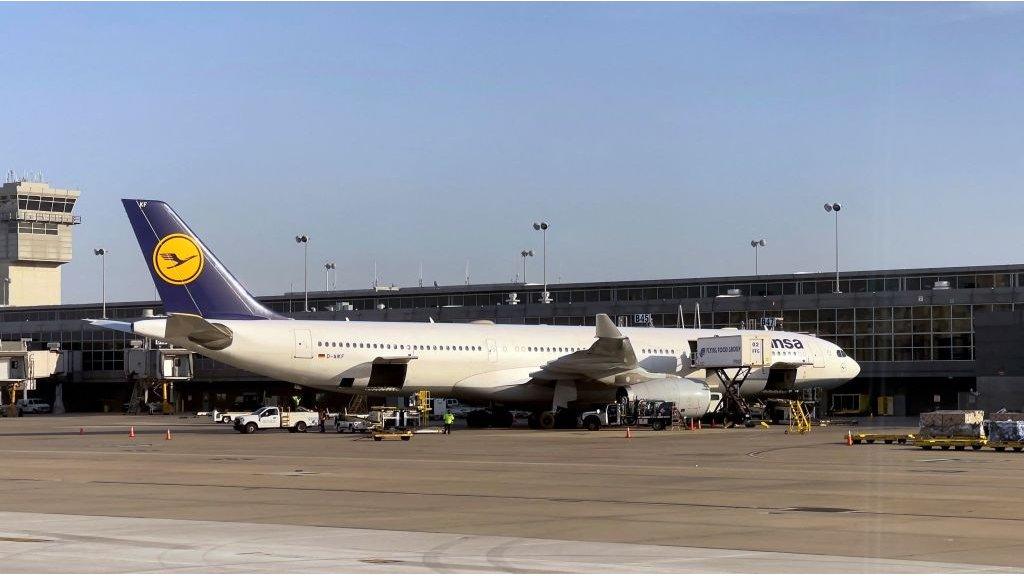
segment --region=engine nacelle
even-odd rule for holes
[[[663,378],[643,382],[619,388],[616,395],[618,400],[658,400],[674,402],[677,408],[686,416],[701,417],[708,412],[711,402],[711,393],[707,383],[685,378]]]

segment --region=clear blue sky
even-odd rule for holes
[[[460,283],[468,259],[473,282],[509,281],[522,248],[541,248],[532,220],[549,219],[549,278],[574,281],[738,274],[753,271],[751,238],[768,238],[760,260],[764,274],[832,269],[832,219],[821,209],[825,200],[841,201],[841,266],[854,269],[1024,262],[1024,199],[1024,13],[1019,5],[955,4],[735,4],[409,4],[168,5],[1,4],[0,168],[42,172],[53,185],[82,187],[75,261],[63,268],[66,302],[98,301],[98,264],[90,249],[107,246],[111,299],[152,298],[151,284],[118,198],[154,197],[170,201],[236,275],[260,295],[302,288],[301,251],[291,238],[299,231],[309,234],[312,287],[323,287],[322,261],[337,260],[341,287],[366,287],[376,259],[383,281],[414,285],[421,260],[426,282]],[[540,258],[533,259],[529,280],[540,280]]]

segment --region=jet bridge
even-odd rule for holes
[[[133,388],[127,410],[127,414],[137,414],[142,404],[149,404],[149,398],[154,395],[161,401],[161,413],[168,414],[173,412],[174,382],[190,380],[193,376],[193,357],[190,351],[163,343],[144,340],[136,340],[131,343],[133,347],[126,351],[126,371],[129,379],[133,381]]]
[[[17,391],[35,390],[37,379],[50,377],[57,372],[61,353],[59,349],[54,348],[43,350],[29,350],[29,341],[23,340],[15,342],[0,342],[0,387],[9,394],[10,403],[5,408],[10,416],[17,416]]]

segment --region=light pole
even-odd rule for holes
[[[759,240],[751,240],[750,244],[754,248],[755,254],[755,276],[759,276],[758,269],[758,247],[766,247],[766,242],[763,238]]]
[[[324,264],[325,272],[325,291],[329,290],[329,276],[331,271],[336,269],[336,264],[333,262],[327,262]]]
[[[538,231],[541,231],[543,236],[543,290],[541,296],[540,302],[546,304],[551,302],[546,279],[546,233],[549,227],[549,223],[543,221],[533,223],[533,228]]]
[[[3,278],[4,287],[3,298],[4,306],[9,306],[9,293],[11,280],[8,276]]]
[[[836,277],[835,284],[835,293],[841,293],[839,275],[839,257],[838,234],[838,214],[842,207],[840,203],[825,203],[824,208],[826,212],[830,212],[834,214],[835,226],[835,273]]]
[[[535,255],[532,250],[521,250],[521,256],[523,260],[523,280],[522,282],[525,286],[527,283],[527,273],[526,275],[527,267],[527,258]]]
[[[295,241],[303,246],[304,254],[304,312],[309,312],[308,299],[308,237],[305,235],[295,235]]]
[[[103,248],[96,248],[94,251],[94,255],[99,256],[101,260],[101,289],[102,311],[102,318],[106,319],[107,317],[106,311],[105,290],[105,260],[106,250]]]

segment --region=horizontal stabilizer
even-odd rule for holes
[[[165,338],[170,341],[177,340],[185,340],[212,350],[222,350],[230,345],[233,339],[233,332],[224,325],[210,322],[201,317],[187,314],[171,314],[166,323]]]
[[[128,322],[100,319],[85,319],[85,321],[94,326],[106,329],[127,333],[134,333],[132,323]]]

